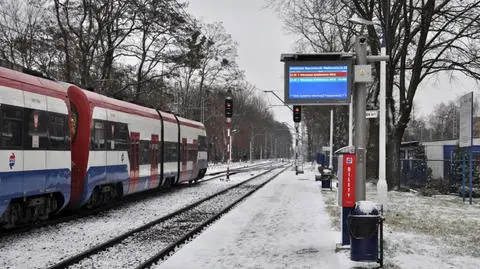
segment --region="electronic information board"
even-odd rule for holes
[[[350,94],[352,65],[351,61],[290,61],[285,62],[285,102],[291,104],[348,104],[350,101]]]

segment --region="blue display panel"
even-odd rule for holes
[[[312,103],[323,104],[344,104],[349,103],[350,92],[351,62],[347,61],[331,62],[317,62],[294,62],[286,63],[285,69],[286,85],[285,99],[287,103],[300,104]]]

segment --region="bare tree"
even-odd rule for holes
[[[303,5],[316,6],[321,6],[323,10],[318,9],[317,13],[299,8],[295,9],[289,8],[285,10],[297,18],[298,24],[307,23],[308,29],[317,29],[314,33],[297,30],[313,47],[330,43],[332,39],[322,34],[324,28],[315,25],[336,29],[349,26],[345,22],[349,13],[336,12],[340,8],[348,8],[360,16],[368,20],[378,19],[387,39],[387,54],[391,56],[387,66],[387,129],[389,135],[387,165],[389,190],[399,185],[400,179],[399,153],[401,141],[410,118],[414,97],[419,85],[426,77],[435,73],[457,71],[479,80],[480,56],[479,51],[480,27],[478,23],[480,16],[480,1],[447,0],[439,1],[430,0],[418,1],[386,1],[363,0],[341,1],[299,0],[280,0],[274,2],[299,6]],[[380,46],[379,37],[380,33],[375,26],[368,26],[367,31],[371,53],[377,54]],[[316,13],[333,14],[326,20]],[[378,90],[374,96],[375,100]]]
[[[99,55],[101,55],[99,63],[100,67],[99,84],[98,88],[104,92],[112,92],[114,89],[110,86],[114,83],[111,78],[115,59],[122,55],[121,50],[125,44],[126,39],[131,36],[134,31],[138,29],[138,25],[136,23],[138,10],[131,0],[102,0],[96,2],[101,8],[96,9],[94,16],[100,30]]]
[[[51,50],[49,40],[44,36],[45,31],[43,23],[46,14],[45,7],[45,1],[39,1],[35,2],[29,1],[21,1],[8,0],[0,2],[0,57],[5,63],[5,65],[11,68],[24,67],[31,69],[39,67],[43,57],[47,56]]]

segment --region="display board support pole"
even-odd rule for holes
[[[361,201],[365,200],[366,196],[365,177],[366,179],[366,135],[367,131],[366,124],[366,100],[367,96],[366,87],[366,83],[355,83],[355,87],[354,98],[355,102],[354,106],[355,116],[355,125],[354,142],[356,154],[356,166],[355,195],[356,201]],[[355,41],[356,63],[358,65],[366,65],[367,63],[366,36],[357,36]]]
[[[330,146],[329,159],[329,168],[332,169],[333,169],[333,139],[334,121],[334,113],[333,109],[331,109],[330,114],[330,142],[329,148]]]

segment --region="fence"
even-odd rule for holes
[[[411,188],[416,189],[424,187],[427,183],[432,182],[440,183],[442,185],[449,188],[452,192],[456,192],[462,184],[462,172],[463,170],[462,161],[454,160],[431,160],[409,159],[402,159],[400,168],[401,174],[401,187],[406,188]],[[473,160],[472,164],[473,168],[473,180],[475,184],[479,184],[479,174],[480,160]],[[466,162],[466,172],[465,177],[468,183],[469,171],[468,162]]]

